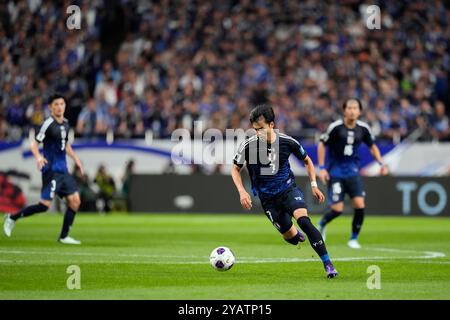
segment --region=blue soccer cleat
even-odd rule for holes
[[[331,262],[327,262],[325,265],[325,270],[327,274],[327,278],[333,278],[338,276],[338,274],[337,270],[336,270]]]

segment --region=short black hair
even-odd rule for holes
[[[257,122],[260,118],[261,117],[263,117],[266,123],[270,124],[270,123],[275,121],[275,115],[272,107],[264,104],[260,105],[259,105],[252,109],[251,113],[250,114],[250,122],[253,123]]]
[[[57,93],[53,93],[55,94],[50,95],[48,99],[48,104],[50,105],[52,104],[54,100],[61,99],[63,99],[66,103],[66,101],[65,97],[61,94]]]
[[[357,98],[352,97],[352,98],[347,99],[343,104],[342,109],[345,110],[347,106],[347,103],[352,100],[356,101],[358,104],[360,111],[364,110],[363,109],[362,102]]]

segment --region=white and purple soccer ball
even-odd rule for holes
[[[211,253],[210,258],[210,262],[213,268],[219,271],[226,271],[230,269],[234,264],[235,262],[235,258],[233,253],[229,248],[222,246],[214,249]]]

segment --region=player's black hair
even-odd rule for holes
[[[275,115],[272,107],[268,106],[269,105],[261,104],[263,105],[259,105],[252,109],[251,113],[250,114],[250,123],[253,123],[258,121],[260,117],[264,118],[266,123],[270,124],[270,123],[275,121]]]
[[[66,103],[66,101],[65,97],[61,94],[57,93],[55,93],[51,95],[50,96],[48,99],[48,104],[51,105],[54,100],[59,99],[63,99]]]
[[[354,97],[347,99],[343,104],[342,109],[345,110],[347,106],[347,103],[352,100],[356,101],[358,104],[360,111],[364,110],[363,109],[362,102],[357,98],[352,98]]]

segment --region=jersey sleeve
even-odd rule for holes
[[[35,135],[35,140],[40,143],[42,143],[44,140],[46,136],[46,133],[50,125],[53,121],[50,119],[49,119],[45,121],[40,128],[38,133],[39,134]]]
[[[291,140],[289,140],[292,154],[294,154],[294,156],[300,160],[305,160],[308,155],[301,144],[297,141],[293,139]]]
[[[241,143],[233,159],[233,163],[241,168],[242,168],[246,161],[248,153],[249,147],[249,142],[250,141],[246,140],[245,141]]]
[[[370,147],[374,144],[375,140],[375,138],[371,131],[371,129],[367,126],[368,127],[363,127],[363,140],[365,144],[369,147]]]
[[[335,135],[337,131],[335,128],[337,127],[332,124],[330,124],[326,131],[320,137],[320,141],[327,145],[332,141],[333,141]]]

